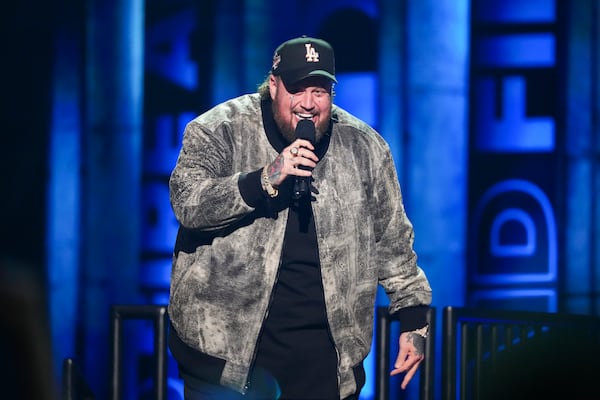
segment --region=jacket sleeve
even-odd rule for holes
[[[244,200],[240,191],[239,180],[254,171],[243,172],[234,170],[234,146],[230,130],[227,124],[221,124],[218,129],[211,131],[204,129],[198,121],[191,121],[185,128],[182,145],[177,161],[169,180],[170,201],[175,215],[180,224],[186,228],[208,231],[220,230],[237,223],[255,209]]]
[[[388,148],[384,145],[385,149],[381,158],[372,189],[374,199],[372,213],[374,217],[376,240],[376,249],[375,254],[379,267],[378,278],[380,283],[385,290],[390,301],[389,313],[394,313],[403,308],[419,306],[428,306],[431,302],[431,289],[427,278],[423,271],[417,264],[417,256],[413,248],[414,236],[413,226],[406,214],[399,184],[392,156]]]

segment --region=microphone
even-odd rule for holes
[[[298,123],[295,132],[296,138],[305,139],[314,144],[316,132],[314,122],[308,119],[301,119]],[[302,177],[296,176],[295,178],[292,195],[292,200],[297,200],[310,194],[310,185],[311,177]],[[310,170],[310,168],[302,165],[298,166],[298,168],[306,170]]]

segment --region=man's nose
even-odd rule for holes
[[[315,102],[312,95],[310,93],[306,92],[302,94],[301,99],[300,105],[305,109],[309,110],[313,108],[314,108]]]

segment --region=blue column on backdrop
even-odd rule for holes
[[[238,0],[220,0],[216,6],[215,11],[215,27],[213,65],[213,80],[216,84],[213,85],[213,91],[212,96],[213,104],[217,104],[224,101],[238,96],[242,91],[243,84],[242,61],[240,42],[243,32],[240,21],[242,20],[241,12],[236,5]]]
[[[76,331],[79,293],[78,289],[80,233],[80,171],[81,97],[80,77],[81,64],[80,43],[73,38],[77,34],[60,29],[55,40],[55,58],[52,94],[52,116],[48,155],[47,222],[46,247],[49,306],[53,355],[53,368],[58,383],[63,358],[75,356]]]
[[[404,174],[404,144],[403,139],[404,133],[405,111],[404,94],[406,75],[405,65],[406,27],[406,1],[388,0],[382,0],[381,6],[378,41],[380,50],[378,55],[379,99],[378,115],[379,131],[389,144],[396,166],[401,185]]]
[[[83,317],[85,357],[84,371],[99,398],[106,398],[105,393],[109,336],[109,312],[111,304],[135,302],[137,298],[139,257],[141,162],[143,63],[143,0],[90,1],[87,19],[87,55],[85,76],[86,86],[85,91],[86,113],[83,155],[83,227],[82,264],[84,271],[82,283]]]
[[[415,246],[421,262],[429,276],[434,293],[433,305],[463,305],[465,286],[466,169],[468,124],[467,98],[468,92],[467,78],[469,1],[448,1],[429,0],[425,1],[409,1],[407,11],[407,39],[406,66],[407,72],[406,94],[407,98],[405,130],[406,160],[407,169],[404,186],[407,208],[415,226]]]
[[[598,198],[600,191],[599,181],[600,177],[599,163],[600,155],[600,58],[600,6],[596,0],[582,0],[568,3],[567,42],[573,43],[567,50],[566,99],[566,141],[565,145],[566,161],[566,207],[564,285],[564,309],[568,312],[596,315],[600,313],[600,230],[600,208]]]
[[[415,227],[415,246],[419,259],[419,263],[427,273],[433,290],[433,305],[439,308],[449,305],[463,306],[466,283],[466,206],[468,114],[468,64],[469,0],[415,0],[406,2],[406,48],[404,63],[406,77],[403,133],[404,159],[403,187],[407,211]],[[436,348],[441,348],[441,329],[437,329]],[[436,382],[440,382],[440,368],[436,368]],[[441,327],[441,312],[437,312],[437,324]],[[441,356],[437,355],[435,365],[441,365]]]
[[[270,29],[269,7],[267,0],[245,0],[244,27],[244,44],[243,51],[245,64],[244,85],[244,92],[252,92],[256,91],[258,85],[267,75],[273,50],[271,44]]]

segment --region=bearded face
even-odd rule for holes
[[[315,139],[318,143],[328,130],[331,116],[332,104],[332,84],[328,79],[321,77],[309,77],[288,88],[283,83],[278,77],[270,76],[269,87],[272,100],[272,105],[275,122],[285,138],[290,142],[295,141],[295,130],[298,122],[302,119],[308,119],[313,121],[316,129],[316,135]]]

